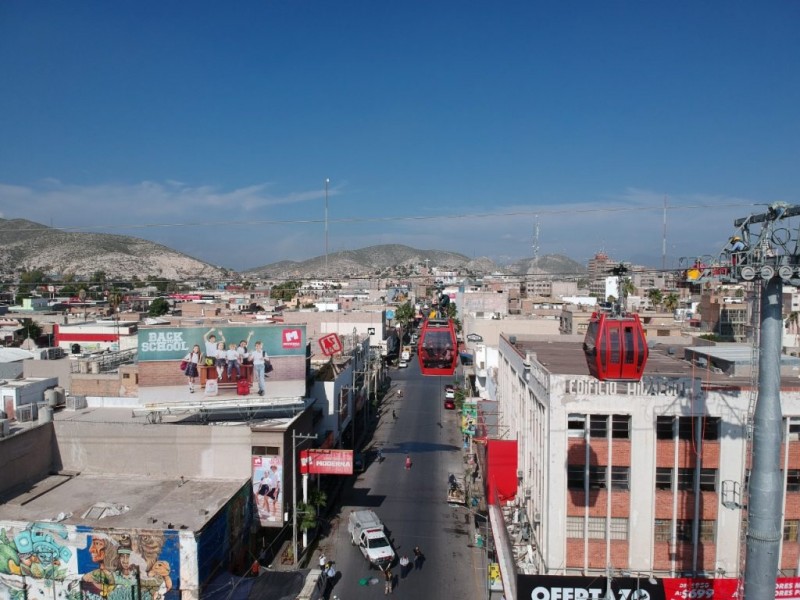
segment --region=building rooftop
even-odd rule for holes
[[[644,376],[693,377],[712,384],[746,386],[750,384],[750,367],[753,361],[750,344],[729,344],[714,346],[687,346],[679,344],[656,343],[651,345]],[[535,354],[538,362],[554,375],[590,375],[583,350],[581,341],[552,341],[541,338],[528,338],[517,335],[516,348],[522,353],[529,352]],[[781,355],[782,387],[800,387],[800,358]],[[685,357],[694,357],[694,363],[687,361]]]
[[[221,480],[159,479],[67,473],[58,473],[40,480],[24,489],[15,489],[0,500],[0,521],[51,521],[71,525],[86,525],[93,522],[99,527],[142,529],[176,529],[199,530],[229,501],[244,484],[244,480]]]

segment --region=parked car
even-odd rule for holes
[[[408,362],[405,360],[403,360],[401,359],[398,364],[398,368],[407,368],[408,366]]]
[[[455,410],[455,407],[456,408],[454,399],[450,398],[446,398],[444,401],[444,409],[449,410]]]
[[[448,399],[453,400],[455,397],[455,388],[453,385],[449,384],[445,386],[445,398]]]
[[[467,340],[471,342],[483,342],[483,339],[481,335],[474,333],[472,333],[467,335]]]

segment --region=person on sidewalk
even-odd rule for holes
[[[412,462],[409,454],[406,455],[405,464],[405,468],[406,470],[410,470],[412,465]]]
[[[415,558],[414,559],[414,565],[416,569],[421,569],[423,563],[425,559],[424,555],[419,546],[415,546],[414,550],[413,550]]]
[[[328,561],[327,558],[324,553],[321,553],[319,559],[319,566],[321,570],[325,570]]]

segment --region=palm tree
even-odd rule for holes
[[[660,306],[663,300],[663,293],[657,288],[651,288],[647,294],[649,300],[654,308]]]
[[[664,306],[667,311],[672,312],[677,308],[679,304],[679,299],[676,293],[670,293],[664,298],[663,303]]]

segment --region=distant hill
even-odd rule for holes
[[[220,278],[225,271],[159,244],[133,237],[109,234],[65,232],[23,219],[6,220],[0,218],[0,271],[8,273],[21,269],[30,270],[41,270],[47,274],[62,276],[69,274],[79,277],[88,277],[98,271],[103,271],[107,277],[126,279],[135,275],[142,278],[152,275],[174,280],[206,278]]]
[[[420,250],[404,245],[394,244],[365,247],[367,248],[330,253],[327,258],[327,274],[331,277],[350,275],[370,276],[397,267],[413,267],[428,262],[429,266],[443,268],[462,268],[472,264],[480,265],[485,263],[474,261],[462,254],[438,250]],[[283,261],[251,269],[241,274],[248,277],[273,278],[324,278],[326,273],[326,260],[324,255],[300,262]],[[488,259],[478,259],[487,261],[493,265]]]
[[[438,250],[421,250],[398,244],[372,246],[356,250],[329,253],[327,261],[327,272],[330,277],[351,276],[370,276],[389,273],[392,269],[422,265],[446,269],[459,269],[479,275],[502,271],[511,274],[554,274],[581,275],[587,273],[584,266],[562,255],[551,255],[539,257],[536,261],[529,259],[520,260],[502,269],[490,259],[483,257],[472,259],[462,254]],[[261,278],[324,278],[326,273],[325,256],[320,256],[300,262],[284,261],[255,268],[241,274],[246,277]]]
[[[555,254],[542,256],[535,259],[529,258],[519,260],[507,266],[505,270],[510,274],[518,274],[522,275],[535,274],[582,275],[587,274],[587,267],[566,256]]]

